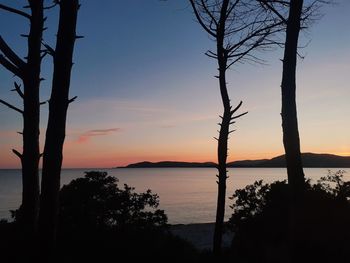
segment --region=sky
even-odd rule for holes
[[[219,117],[223,112],[217,80],[214,76],[217,72],[216,62],[203,54],[215,45],[195,20],[187,0],[138,0],[126,1],[116,0],[92,1],[82,0],[78,20],[78,34],[85,36],[76,43],[70,95],[79,97],[69,108],[63,167],[68,168],[108,168],[145,160],[150,161],[172,160],[177,161],[216,161],[216,141],[212,138],[217,136]],[[338,0],[336,4],[321,8],[323,17],[309,29],[301,34],[301,45],[306,46],[299,51],[305,58],[298,61],[297,78],[297,98],[301,152],[329,153],[350,156],[350,103],[350,28],[350,0]],[[282,142],[280,88],[283,50],[277,49],[260,55],[268,65],[239,64],[227,72],[229,93],[233,104],[243,101],[242,111],[250,112],[237,121],[229,142],[229,161],[247,159],[270,158],[284,153]],[[16,112],[0,105],[0,168],[20,168],[20,161],[11,152],[11,148],[22,149],[21,138],[16,132],[22,130],[22,120]],[[19,35],[28,31],[28,25],[25,19],[0,11],[0,35],[23,57],[26,53],[25,39]],[[14,77],[0,67],[0,98],[20,106],[21,102],[11,90]],[[46,80],[42,82],[41,97],[43,101],[49,99],[52,69],[52,61],[48,58],[43,62],[42,75]],[[48,18],[44,41],[54,46],[57,27],[57,10],[47,11]],[[48,108],[43,106],[41,116],[41,149],[43,147]],[[25,5],[25,0],[3,0],[2,3],[17,7]]]

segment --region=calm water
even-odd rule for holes
[[[216,194],[217,188],[215,175],[217,171],[213,168],[150,168],[144,169],[140,168],[138,169],[116,169],[106,170],[109,174],[118,178],[121,185],[125,183],[136,188],[136,191],[143,191],[150,189],[160,196],[160,208],[165,210],[169,218],[169,223],[198,223],[213,222],[215,218],[215,214]],[[229,178],[227,184],[227,197],[231,196],[235,189],[241,188],[258,180],[262,179],[267,182],[286,179],[286,169],[282,168],[231,168],[229,171]],[[15,209],[19,206],[21,199],[21,175],[20,170],[0,170],[0,218],[10,218],[9,210]],[[67,169],[62,171],[62,184],[67,184],[73,179],[82,176],[87,169]],[[328,169],[322,168],[309,168],[304,170],[307,177],[315,180],[327,174]],[[231,200],[227,200],[226,218],[230,217],[232,211],[229,207]],[[347,171],[344,177],[346,181],[350,181],[350,169],[343,169]],[[332,172],[340,169],[332,168]]]

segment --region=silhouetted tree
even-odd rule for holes
[[[217,60],[219,74],[217,77],[219,80],[220,92],[224,109],[221,119],[218,141],[218,193],[216,219],[214,235],[213,248],[215,254],[220,254],[225,210],[226,187],[227,171],[228,140],[230,132],[230,126],[235,120],[248,112],[233,116],[241,106],[241,101],[236,108],[232,108],[227,88],[226,75],[227,70],[234,64],[245,61],[254,62],[261,62],[263,61],[251,53],[258,49],[264,49],[273,43],[269,38],[269,36],[279,30],[279,24],[265,9],[260,7],[259,2],[243,0],[189,0],[199,23],[202,27],[216,43],[216,48],[215,52],[209,50],[206,55]]]
[[[285,151],[289,190],[290,194],[290,237],[291,245],[294,246],[296,242],[295,231],[299,223],[298,219],[299,215],[298,208],[303,202],[303,193],[305,189],[305,174],[304,176],[300,147],[300,142],[297,117],[296,94],[296,71],[298,51],[299,34],[302,28],[306,28],[308,24],[317,18],[320,4],[328,1],[318,0],[309,1],[299,0],[282,1],[274,0],[258,0],[261,4],[272,12],[285,26],[285,42],[280,44],[284,46],[283,66],[281,87],[282,99],[282,108],[281,113],[282,119],[283,143]]]
[[[19,15],[27,19],[30,23],[29,35],[22,35],[28,38],[28,48],[26,62],[19,57],[15,52],[4,40],[0,35],[0,64],[17,77],[23,82],[23,92],[21,89],[21,85],[14,81],[14,89],[23,100],[23,110],[20,109],[0,99],[1,103],[18,112],[23,116],[23,132],[21,133],[23,137],[23,153],[19,153],[16,149],[12,151],[20,158],[22,167],[22,182],[23,186],[22,197],[22,202],[19,219],[24,230],[24,234],[30,237],[35,233],[37,226],[37,222],[39,207],[39,184],[38,165],[40,157],[39,146],[39,128],[40,106],[39,95],[41,62],[43,57],[41,49],[42,43],[42,35],[44,23],[43,10],[44,12],[43,0],[28,0],[28,7],[31,11],[31,15],[25,12],[17,9],[0,4],[0,9]]]
[[[300,148],[300,143],[297,118],[296,97],[296,70],[298,50],[298,45],[299,33],[301,29],[301,24],[303,17],[303,0],[291,0],[287,5],[289,8],[289,13],[287,18],[284,18],[284,13],[275,8],[273,1],[263,1],[262,2],[279,16],[286,26],[286,33],[284,47],[283,68],[281,88],[282,94],[282,109],[281,114],[282,118],[283,138],[283,142],[285,150],[288,177],[288,181],[293,193],[297,196],[299,196],[298,192],[302,191],[304,187],[305,178],[303,170]]]
[[[167,224],[167,217],[164,210],[159,209],[159,196],[150,190],[142,192],[136,192],[132,186],[118,184],[118,179],[108,175],[107,172],[89,171],[84,176],[73,180],[68,184],[63,186],[60,191],[59,218],[59,223],[57,235],[57,250],[60,252],[55,255],[53,262],[108,262],[115,258],[130,259],[137,262],[196,262],[200,254],[191,243],[171,234]],[[22,262],[29,261],[27,255],[20,253],[21,247],[18,243],[16,223],[0,221],[0,245],[2,262]],[[40,247],[40,254],[44,253],[43,247]],[[47,259],[42,261],[46,263]]]
[[[290,243],[290,252],[293,262],[297,262],[295,248],[297,242],[296,229],[298,227],[300,214],[299,204],[303,198],[303,194],[305,186],[305,176],[303,171],[300,147],[300,143],[297,118],[296,97],[296,71],[297,57],[298,41],[301,24],[303,0],[290,0],[289,15],[286,21],[287,26],[286,31],[285,45],[283,61],[283,68],[281,88],[282,94],[282,108],[281,113],[282,119],[283,141],[285,152],[288,178],[288,182],[290,189],[290,196],[291,200],[290,207]]]
[[[319,12],[320,4],[330,2],[323,0],[314,0],[310,1],[298,0],[283,1],[273,0],[257,0],[266,8],[270,10],[283,24],[285,28],[285,40],[279,43],[284,48],[282,80],[281,86],[282,96],[282,109],[281,114],[282,118],[283,138],[283,142],[285,150],[288,177],[288,181],[295,196],[299,196],[297,192],[301,192],[304,187],[305,179],[302,164],[297,116],[296,97],[296,75],[297,57],[300,56],[298,52],[299,33],[303,28],[307,28],[309,24],[319,17]]]
[[[79,0],[62,0],[57,2],[60,10],[56,46],[55,50],[51,50],[54,63],[54,67],[51,96],[49,102],[49,116],[44,148],[40,205],[39,224],[39,231],[41,243],[49,251],[53,249],[55,240],[57,224],[58,209],[60,182],[60,176],[63,156],[62,153],[65,136],[67,112],[68,106],[75,98],[69,99],[69,93],[73,54],[74,46],[76,38],[76,27],[79,4]]]
[[[150,189],[143,193],[135,193],[134,188],[124,184],[123,188],[119,188],[118,181],[115,177],[108,176],[107,172],[91,171],[85,173],[84,177],[73,180],[67,185],[63,186],[60,192],[60,227],[69,229],[91,229],[89,230],[111,228],[125,231],[126,228],[136,228],[141,229],[158,227],[163,228],[166,226],[167,218],[163,210],[157,209],[159,204],[159,198],[157,194],[153,194]]]

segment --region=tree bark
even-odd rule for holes
[[[216,42],[216,52],[209,50],[205,53],[208,57],[217,59],[219,73],[218,75],[220,91],[223,107],[223,113],[219,132],[217,153],[218,157],[218,182],[218,192],[216,218],[213,241],[213,251],[216,256],[220,256],[225,213],[226,193],[228,142],[230,131],[230,125],[234,123],[234,120],[246,114],[247,112],[233,116],[236,111],[241,107],[242,103],[241,101],[236,108],[232,109],[226,83],[226,70],[236,63],[244,60],[257,62],[260,60],[250,53],[260,47],[265,47],[271,44],[270,40],[266,37],[279,31],[277,28],[282,22],[277,22],[267,17],[261,20],[261,14],[267,10],[258,1],[226,0],[189,0],[197,20],[201,26]]]
[[[40,98],[39,94],[41,62],[41,45],[44,20],[43,15],[43,1],[34,0],[29,2],[32,13],[31,15],[30,30],[28,38],[28,49],[27,62],[24,69],[22,78],[24,87],[24,91],[23,102],[24,106],[23,113],[23,152],[21,157],[22,171],[22,182],[23,186],[22,201],[19,220],[24,230],[24,234],[30,238],[36,233],[39,208],[39,183],[38,166],[40,157],[39,140],[40,105]]]
[[[302,203],[305,179],[302,163],[300,148],[300,143],[297,118],[296,95],[296,73],[297,57],[298,41],[300,29],[300,24],[303,4],[303,0],[291,0],[290,5],[289,16],[287,22],[285,48],[283,62],[283,71],[281,88],[282,92],[282,114],[283,142],[285,151],[289,189],[290,191],[289,244],[291,262],[298,262],[298,256],[296,247],[298,238],[298,226],[300,223],[300,207]]]
[[[300,29],[300,24],[303,2],[303,0],[290,0],[290,11],[287,24],[284,56],[283,61],[283,71],[281,88],[282,92],[282,114],[283,142],[285,150],[288,180],[294,198],[299,196],[299,192],[303,190],[305,180],[304,177],[300,148],[300,143],[297,118],[296,95],[296,71],[297,57],[298,41]]]
[[[56,48],[53,55],[54,59],[54,68],[51,97],[49,103],[49,116],[43,158],[42,185],[39,221],[39,229],[41,245],[45,248],[47,253],[52,253],[55,246],[59,200],[60,181],[60,177],[63,155],[62,153],[65,136],[67,111],[69,102],[69,92],[72,64],[73,53],[76,36],[76,29],[77,15],[79,7],[79,0],[61,0],[59,4],[60,8],[59,25],[57,37]]]
[[[217,152],[218,158],[218,189],[217,208],[213,244],[213,253],[218,257],[221,253],[222,237],[225,211],[226,191],[227,167],[227,159],[228,141],[229,129],[231,118],[230,105],[230,101],[227,89],[226,82],[227,53],[224,47],[225,30],[226,16],[229,0],[224,0],[222,5],[218,30],[217,31],[217,49],[219,72],[219,80],[220,92],[224,110],[220,127]]]

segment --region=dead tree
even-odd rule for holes
[[[296,75],[297,59],[299,55],[298,50],[299,35],[301,30],[309,26],[309,24],[319,18],[319,14],[318,10],[322,4],[327,3],[329,1],[317,0],[308,1],[300,0],[281,1],[275,0],[258,0],[264,7],[271,11],[274,16],[282,22],[284,26],[285,38],[284,42],[280,43],[284,48],[283,64],[281,88],[282,98],[282,106],[281,115],[282,119],[283,141],[285,152],[288,181],[290,192],[290,238],[293,245],[297,232],[299,221],[298,222],[299,213],[297,212],[302,204],[303,194],[305,186],[305,177],[303,169],[297,116],[296,95]]]
[[[218,142],[217,154],[218,158],[218,163],[217,167],[218,171],[218,195],[215,228],[213,242],[213,248],[214,254],[219,255],[221,251],[222,236],[225,211],[227,169],[228,143],[229,135],[233,130],[230,131],[230,125],[234,124],[236,119],[246,114],[247,112],[234,116],[243,103],[241,102],[234,108],[232,108],[227,88],[226,73],[229,68],[235,64],[246,62],[253,62],[262,63],[263,61],[253,54],[253,51],[266,49],[274,43],[269,37],[280,30],[280,23],[271,15],[269,11],[261,7],[258,2],[246,0],[189,0],[197,20],[202,27],[216,43],[216,51],[207,51],[206,55],[217,60],[219,73],[217,77],[219,81],[220,92],[224,110],[221,120],[220,126],[219,137],[215,138]]]
[[[57,2],[60,8],[58,32],[55,50],[50,48],[54,63],[54,70],[52,84],[52,91],[49,103],[49,116],[43,156],[43,162],[39,222],[39,233],[42,247],[45,247],[47,252],[51,251],[54,247],[56,235],[60,184],[60,176],[63,157],[62,153],[65,137],[67,110],[69,104],[76,99],[69,99],[69,93],[73,54],[74,46],[76,38],[76,27],[79,4],[79,0],[62,0]]]
[[[300,142],[297,117],[296,94],[296,69],[298,56],[301,57],[298,52],[299,33],[303,28],[307,28],[311,23],[319,18],[319,14],[318,10],[322,4],[330,1],[318,0],[306,1],[304,5],[304,0],[292,0],[288,1],[268,0],[258,0],[262,6],[270,10],[284,25],[285,39],[280,45],[284,48],[282,79],[281,85],[282,99],[282,107],[281,114],[282,118],[283,142],[285,150],[287,171],[288,175],[288,181],[294,195],[299,196],[296,193],[303,191],[305,179],[302,163],[300,147]]]
[[[44,12],[43,0],[28,0],[28,5],[26,8],[30,9],[31,15],[25,12],[11,7],[0,4],[0,9],[22,16],[30,22],[30,29],[28,35],[22,35],[28,39],[28,51],[26,61],[19,57],[0,36],[0,64],[23,82],[23,91],[21,85],[14,81],[14,90],[23,99],[23,110],[16,107],[2,100],[0,102],[19,113],[23,116],[23,132],[21,133],[23,137],[23,152],[20,153],[16,150],[12,150],[20,159],[22,167],[22,183],[23,187],[22,194],[22,204],[20,210],[19,220],[24,231],[24,235],[28,237],[33,236],[36,230],[39,207],[39,186],[38,165],[40,157],[39,146],[39,131],[40,109],[39,93],[41,64],[42,58],[41,46],[44,21],[43,10]]]
[[[300,142],[297,117],[296,96],[296,71],[298,51],[298,41],[301,28],[301,22],[303,19],[303,0],[293,0],[283,2],[274,0],[259,0],[263,6],[272,11],[285,25],[285,40],[282,44],[284,48],[282,79],[281,87],[282,99],[282,108],[281,112],[283,135],[283,142],[285,150],[286,161],[288,180],[293,196],[298,196],[304,187],[305,178],[303,170],[300,147]]]
[[[298,198],[303,190],[305,181],[305,176],[303,170],[300,147],[300,142],[297,118],[296,95],[296,73],[298,41],[300,29],[301,25],[300,25],[302,16],[303,0],[291,0],[290,2],[289,15],[286,24],[286,35],[283,62],[283,68],[281,88],[282,94],[282,108],[281,113],[282,119],[283,141],[285,152],[287,168],[288,180],[293,198]]]

